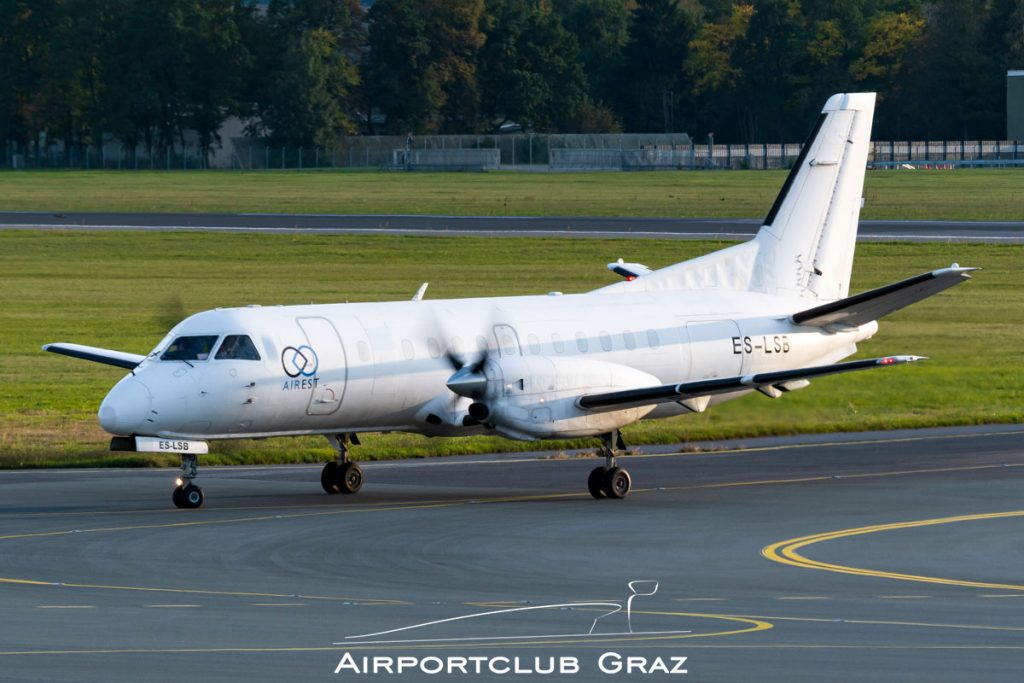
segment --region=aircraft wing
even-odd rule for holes
[[[701,397],[750,389],[757,389],[839,373],[896,365],[923,360],[920,356],[892,356],[888,357],[851,361],[843,363],[704,380],[581,396],[577,402],[580,408],[591,410],[615,410],[628,407],[680,401]]]
[[[75,358],[83,359],[132,370],[144,360],[146,356],[95,347],[68,343],[52,343],[42,346],[43,350]]]
[[[880,318],[902,308],[931,296],[971,278],[968,273],[977,268],[962,268],[956,263],[950,267],[922,274],[911,278],[793,314],[790,318],[794,324],[822,327],[836,326],[856,327]]]

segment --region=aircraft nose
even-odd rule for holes
[[[147,386],[139,380],[132,377],[122,380],[111,390],[101,404],[98,415],[100,425],[109,433],[119,435],[131,435],[138,432],[145,419],[149,415],[151,408],[151,394]]]

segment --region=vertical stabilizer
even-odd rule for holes
[[[756,237],[759,247],[750,289],[770,294],[787,295],[829,301],[847,296],[854,252],[875,102],[875,93],[835,94],[827,102],[811,134]]]

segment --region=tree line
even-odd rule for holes
[[[232,115],[248,122],[247,133],[281,145],[328,146],[342,134],[494,133],[510,128],[539,132],[689,132],[701,139],[711,130],[725,143],[801,140],[827,95],[844,90],[877,90],[880,94],[875,139],[1001,138],[1005,133],[1005,72],[1024,67],[1024,0],[377,0],[366,5],[354,0],[0,0],[0,143],[27,146],[47,139],[71,146],[97,144],[109,137],[153,151],[184,144],[185,130],[193,130],[205,151],[218,143],[218,129]]]

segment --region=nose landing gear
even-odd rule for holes
[[[204,498],[202,489],[191,482],[197,475],[197,456],[190,454],[181,454],[181,467],[182,473],[177,481],[177,485],[172,494],[172,501],[177,508],[198,508],[203,504]]]
[[[631,476],[626,469],[617,466],[616,455],[626,450],[626,446],[618,430],[614,430],[609,433],[601,435],[602,444],[601,449],[605,457],[605,465],[593,469],[588,478],[588,490],[595,499],[602,499],[606,498],[619,499],[626,497],[631,489]]]
[[[363,473],[361,469],[356,463],[349,460],[349,445],[360,445],[356,433],[328,434],[328,440],[337,452],[338,456],[336,461],[328,462],[324,467],[321,474],[321,484],[326,493],[331,494],[341,493],[346,494],[354,494],[360,490],[363,482]]]

